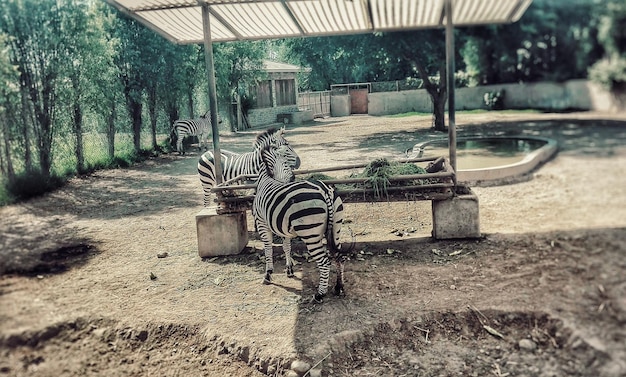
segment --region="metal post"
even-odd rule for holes
[[[457,178],[456,138],[455,115],[455,81],[454,77],[455,69],[455,56],[454,33],[452,14],[452,0],[446,0],[445,4],[446,24],[446,62],[447,66],[446,75],[448,95],[448,109],[449,123],[448,127],[449,147],[449,155],[451,167],[455,173],[453,179],[455,187],[457,183]]]
[[[218,184],[222,183],[221,151],[219,141],[219,132],[216,88],[212,42],[210,28],[209,6],[206,4],[202,4],[202,12],[204,39],[205,55],[205,61],[208,79],[209,106],[211,114],[212,135],[215,166],[215,173],[216,183]]]

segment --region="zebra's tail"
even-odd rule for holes
[[[327,246],[331,255],[335,256],[335,258],[339,258],[343,254],[340,241],[341,226],[343,222],[343,203],[340,197],[335,194],[333,189],[329,205],[327,229],[326,232],[326,236]]]

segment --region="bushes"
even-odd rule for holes
[[[626,92],[626,58],[616,58],[611,60],[607,59],[600,60],[589,69],[589,78],[593,81],[601,85],[608,90],[615,92]]]
[[[47,176],[40,171],[36,170],[32,170],[19,173],[11,180],[4,182],[3,186],[0,190],[0,204],[4,205],[16,201],[24,200],[39,196],[56,189],[60,187],[66,182],[67,178],[63,176],[54,174]]]

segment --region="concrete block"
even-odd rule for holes
[[[216,207],[208,207],[199,212],[196,216],[198,247],[198,252],[200,257],[208,257],[238,254],[244,249],[248,241],[248,235],[246,213],[245,211],[229,214],[224,214],[218,215],[216,211]]]
[[[444,200],[432,200],[433,224],[433,237],[437,239],[476,238],[481,236],[480,230],[479,211],[479,203],[478,198],[470,189],[467,193],[460,194],[452,198]]]

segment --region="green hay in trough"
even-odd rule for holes
[[[389,177],[401,175],[406,175],[427,174],[425,169],[412,163],[391,162],[384,158],[379,158],[369,163],[360,174],[351,174],[349,178],[368,178],[364,184],[339,184],[335,186],[340,189],[350,189],[356,186],[362,187],[366,189],[374,189],[374,193],[375,197],[387,196],[387,189],[391,184]],[[421,185],[430,183],[433,180],[425,179],[416,179],[409,181],[398,181],[394,182],[394,186],[400,186]],[[313,173],[302,178],[305,180],[331,180],[337,178],[320,173]]]

